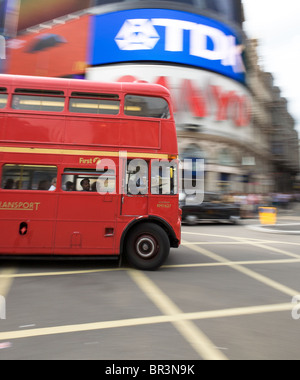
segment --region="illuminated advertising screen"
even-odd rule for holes
[[[253,135],[251,125],[251,111],[252,105],[251,94],[244,85],[219,74],[195,68],[183,66],[162,64],[135,64],[125,65],[121,63],[113,65],[87,68],[86,78],[93,81],[104,82],[145,82],[162,85],[170,91],[177,129],[183,129],[216,135],[231,136],[234,141],[238,140],[253,144]]]
[[[4,35],[5,18],[6,12],[7,0],[0,0],[0,34]]]
[[[235,31],[228,26],[218,21],[199,15],[175,10],[157,9],[134,9],[93,16],[91,22],[90,45],[91,49],[89,60],[90,65],[99,65],[124,62],[166,62],[202,68],[219,73],[243,83],[245,79],[245,69],[242,54],[242,42]]]
[[[224,20],[231,22],[238,23],[241,27],[243,20],[243,14],[242,9],[241,0],[165,0],[165,2],[171,3],[166,8],[171,8],[177,5],[184,7],[182,10],[188,10],[187,7],[193,7],[195,10],[212,12],[220,17]],[[92,0],[91,5],[98,6],[116,3],[124,3],[128,4],[133,3],[137,4],[137,0]],[[152,7],[148,0],[138,0],[139,5],[147,4],[148,9]]]
[[[34,0],[20,0],[19,19],[18,30],[23,30],[29,27],[57,18],[89,7],[91,3],[91,0],[44,0],[40,1]]]
[[[20,36],[9,41],[8,48],[8,58],[7,73],[12,74],[40,76],[51,76],[56,77],[73,75],[85,73],[87,62],[87,51],[89,16],[84,16],[78,19],[69,21],[61,25],[56,25],[50,28],[37,33]]]

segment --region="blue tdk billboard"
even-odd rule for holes
[[[0,0],[0,34],[4,35],[5,18],[6,16],[7,0]]]
[[[155,9],[135,9],[97,15],[92,17],[90,51],[89,64],[96,65],[125,62],[135,62],[139,61],[150,62],[166,62],[197,67],[213,71],[227,76],[241,82],[245,82],[245,70],[242,55],[243,50],[242,43],[238,38],[237,33],[230,27],[218,21],[203,16],[175,10]]]

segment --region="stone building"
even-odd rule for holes
[[[275,192],[293,192],[295,179],[299,171],[299,139],[297,131],[295,129],[295,121],[289,113],[287,100],[281,96],[281,92],[279,88],[274,85],[274,79],[271,73],[264,72],[259,63],[259,58],[257,54],[258,40],[248,40],[247,45],[247,74],[248,86],[252,95],[252,117],[253,131],[257,137],[257,144],[265,143],[265,161],[263,166],[262,173],[267,179],[269,185],[269,190]]]

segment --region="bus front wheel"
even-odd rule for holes
[[[170,241],[165,231],[160,226],[149,223],[144,223],[135,228],[129,235],[126,245],[126,257],[131,264],[138,269],[145,270],[156,270],[162,265],[169,255],[170,249]]]

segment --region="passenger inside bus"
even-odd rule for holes
[[[4,187],[4,189],[13,189],[14,184],[14,180],[10,178],[9,179],[8,178]]]
[[[81,191],[90,191],[90,180],[87,178],[83,179],[80,183],[80,184],[83,190]]]
[[[74,183],[70,181],[68,181],[67,183],[66,181],[65,188],[66,186],[66,191],[74,191]]]
[[[48,181],[46,180],[41,180],[38,185],[38,189],[36,190],[49,190],[50,185]]]
[[[55,191],[56,189],[57,178],[54,178],[51,183],[51,188],[50,186],[49,191]]]

